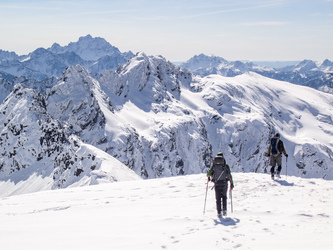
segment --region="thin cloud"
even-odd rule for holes
[[[278,26],[290,24],[289,22],[284,22],[268,21],[263,21],[259,22],[251,22],[241,23],[241,25],[246,26]]]
[[[180,19],[189,19],[201,17],[206,16],[216,15],[224,13],[238,12],[252,10],[256,9],[267,8],[277,6],[282,4],[286,1],[271,2],[270,0],[269,2],[262,4],[255,5],[251,6],[237,8],[225,9],[214,11],[203,13],[196,14],[192,15],[185,16]]]
[[[140,10],[132,9],[125,9],[121,10],[113,10],[99,11],[95,11],[81,12],[77,12],[76,15],[101,15],[106,14],[123,13],[131,13],[140,12]]]
[[[45,7],[33,5],[15,4],[1,4],[0,7],[1,9],[24,10],[24,9],[29,10],[59,10],[62,8],[58,7]]]

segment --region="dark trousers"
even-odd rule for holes
[[[272,174],[275,173],[275,166],[270,168],[272,169],[270,171]],[[282,166],[278,166],[277,171],[279,174],[281,172]]]
[[[281,172],[282,166],[282,155],[280,154],[278,155],[271,155],[270,157],[270,161],[271,169],[270,171],[272,174],[275,173],[275,168],[276,164],[278,166],[277,171],[279,173]]]
[[[215,183],[215,190],[216,204],[217,212],[220,213],[221,211],[221,204],[224,212],[225,211],[227,210],[227,196],[228,182],[226,181],[222,182],[219,182]]]

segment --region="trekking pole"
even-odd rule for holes
[[[287,156],[286,158],[286,180],[287,178]]]
[[[233,214],[233,208],[232,195],[232,191],[231,188],[229,193],[231,202],[230,201],[231,205],[231,211]]]
[[[268,166],[270,161],[270,157],[268,157],[267,164],[264,170],[264,173],[268,172],[266,171],[268,170],[266,170]]]
[[[208,187],[209,180],[207,180],[206,189],[205,200],[204,205],[203,216],[205,214],[206,202],[207,197]]]

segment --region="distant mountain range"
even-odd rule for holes
[[[230,77],[235,76],[249,72],[254,72],[273,79],[285,81],[296,84],[310,87],[329,93],[333,94],[333,62],[326,60],[322,62],[315,62],[311,60],[304,60],[296,64],[280,68],[271,68],[263,66],[259,66],[250,62],[232,61],[228,61],[220,57],[201,54],[193,57],[184,63],[180,64],[180,66],[190,70],[194,74],[202,76],[207,76],[211,74],[216,74]]]
[[[283,161],[283,174],[288,169],[288,175],[315,178],[333,179],[333,95],[310,88],[266,77],[264,73],[272,73],[271,69],[240,62],[228,62],[220,58],[211,58],[201,55],[203,60],[192,60],[181,68],[160,56],[148,56],[142,52],[136,54],[122,53],[102,40],[87,36],[74,43],[64,47],[56,45],[49,49],[38,49],[26,56],[2,52],[1,68],[6,70],[5,63],[15,73],[23,73],[10,79],[0,78],[0,188],[10,195],[30,191],[79,186],[140,178],[154,178],[201,173],[206,172],[214,155],[222,150],[233,172],[265,172],[267,164],[266,152],[269,140],[276,132],[280,133],[288,154],[288,162]],[[330,70],[329,60],[319,65],[306,60],[295,68],[295,79],[303,75],[317,75],[315,68]],[[203,73],[212,64],[225,66],[211,70],[214,75],[201,76],[191,73],[185,66],[193,70],[200,67]],[[312,85],[317,86],[327,79],[325,74],[313,79]],[[32,79],[23,72],[47,78]],[[79,61],[82,65],[64,66],[68,63]],[[90,71],[105,58],[96,72]],[[108,48],[104,56],[98,48]],[[24,183],[35,183],[34,187],[27,187]],[[109,58],[118,58],[118,65]],[[247,69],[258,69],[256,73]],[[66,68],[57,76],[62,67]],[[6,77],[10,73],[1,73]],[[110,69],[102,72],[105,67]]]
[[[12,80],[15,76],[18,77],[23,76],[27,78],[33,78],[37,80],[42,80],[52,76],[59,77],[66,68],[71,65],[81,65],[87,68],[91,73],[97,75],[102,73],[106,70],[115,70],[118,65],[126,63],[134,54],[130,52],[121,53],[118,48],[111,45],[103,38],[94,38],[88,35],[80,38],[77,42],[73,42],[63,47],[56,43],[54,43],[49,49],[39,48],[27,55],[19,56],[13,52],[8,52],[0,50],[0,76],[8,80]]]
[[[263,66],[271,68],[283,68],[283,67],[295,65],[299,63],[301,61],[252,61],[253,65],[254,64],[259,66]],[[251,62],[251,61],[245,60],[247,61],[242,61],[245,62]]]
[[[55,42],[49,49],[39,48],[27,55],[19,56],[14,52],[4,51],[0,50],[0,78],[6,79],[12,82],[15,81],[15,77],[21,77],[32,78],[40,81],[53,76],[58,78],[68,66],[78,64],[85,67],[91,75],[97,78],[104,74],[105,70],[116,70],[118,66],[124,64],[134,55],[131,51],[122,53],[119,49],[109,43],[105,39],[98,37],[94,38],[90,35],[81,38],[76,42],[72,42],[63,47]],[[328,60],[321,62],[317,62],[310,60],[304,60],[287,66],[283,66],[283,62],[276,62],[272,63],[266,62],[259,62],[256,64],[251,62],[233,61],[228,61],[221,57],[201,54],[193,57],[186,62],[177,64],[181,67],[188,69],[194,74],[201,76],[206,76],[212,74],[216,74],[229,77],[239,75],[248,72],[255,72],[259,74],[273,79],[285,81],[317,89],[329,93],[333,94],[333,63]],[[279,65],[279,67],[269,67],[266,65]]]

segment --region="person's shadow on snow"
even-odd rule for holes
[[[215,224],[216,226],[219,225],[230,226],[234,226],[240,222],[240,220],[236,218],[228,218],[230,217],[225,218],[221,217],[223,218],[214,219]]]
[[[290,183],[285,180],[283,180],[279,179],[281,180],[278,179],[273,180],[283,186],[294,186],[294,183]]]

